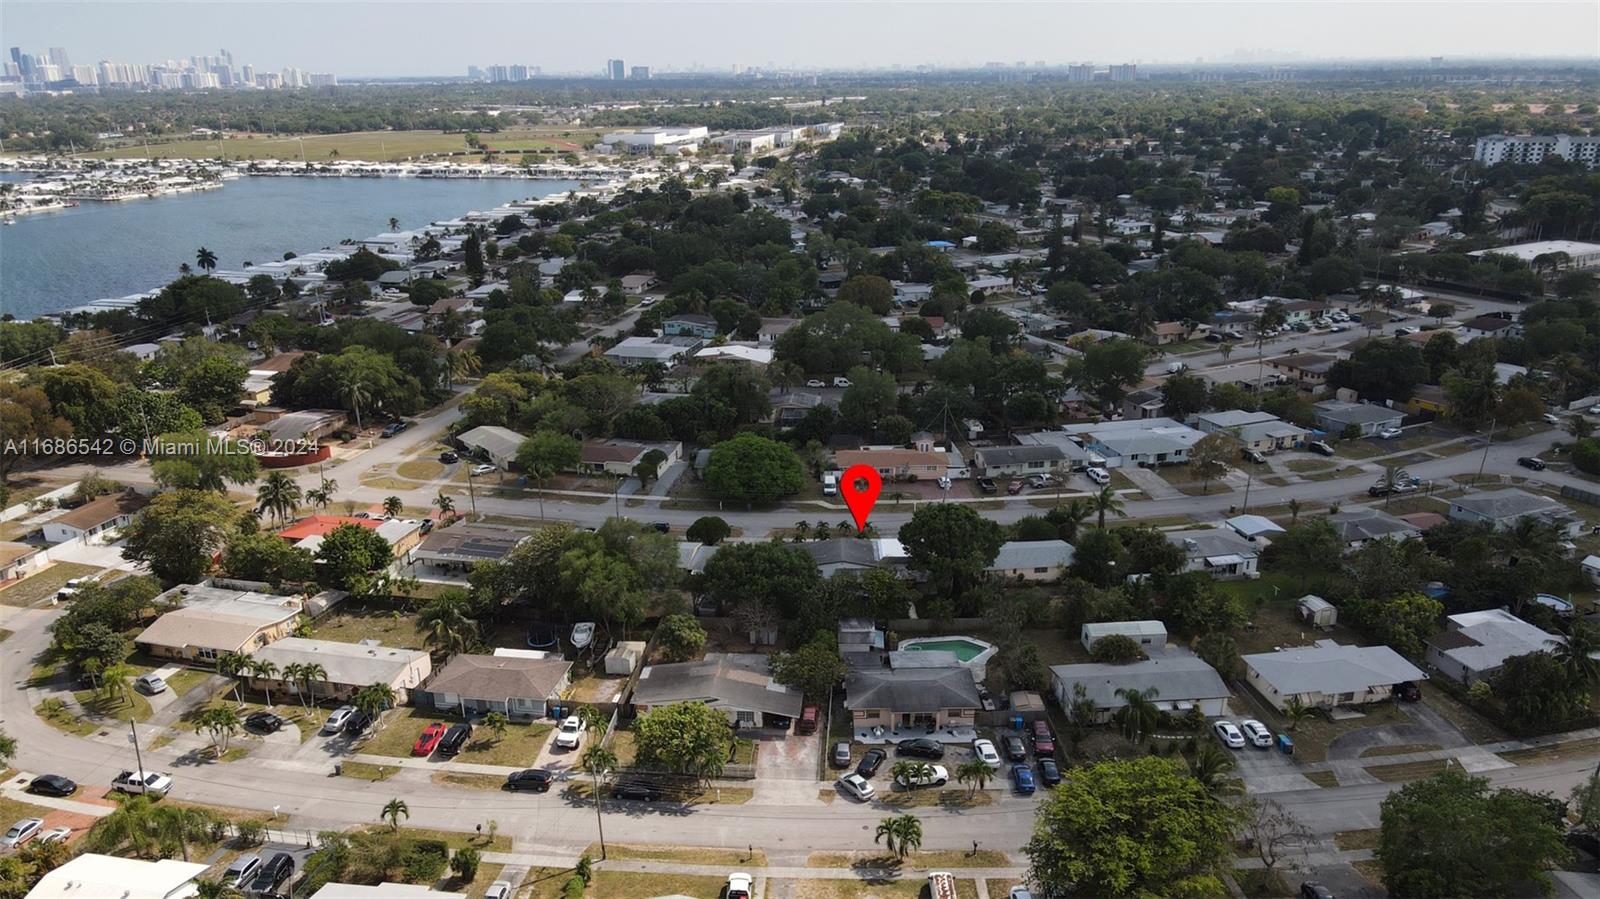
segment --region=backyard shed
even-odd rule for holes
[[[1331,628],[1337,624],[1337,608],[1322,598],[1314,595],[1305,595],[1298,600],[1297,609],[1299,617],[1307,624],[1320,628]]]

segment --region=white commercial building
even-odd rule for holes
[[[1539,257],[1546,257],[1556,253],[1565,253],[1570,260],[1558,267],[1577,269],[1591,269],[1600,268],[1600,244],[1565,240],[1546,240],[1506,246],[1472,252],[1468,256],[1479,257],[1489,254],[1511,256],[1530,264]]]
[[[602,135],[600,143],[610,146],[621,144],[635,151],[689,144],[696,144],[707,139],[709,132],[705,126],[656,126],[627,131],[611,132]]]
[[[1539,163],[1549,156],[1555,156],[1570,161],[1578,162],[1590,169],[1600,168],[1600,136],[1556,135],[1492,135],[1478,138],[1473,159],[1488,166],[1504,162],[1533,165]]]

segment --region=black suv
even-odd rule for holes
[[[1008,760],[1014,762],[1025,762],[1027,757],[1025,744],[1021,738],[1016,736],[1008,736],[1003,739],[1005,752]]]
[[[472,732],[472,726],[468,723],[460,723],[450,727],[438,745],[437,750],[442,756],[455,756],[463,749]]]
[[[1546,469],[1546,463],[1541,459],[1534,457],[1519,457],[1516,462],[1521,466],[1536,471],[1541,471]]]
[[[249,715],[244,722],[245,728],[262,733],[274,733],[281,729],[287,721],[272,712],[261,711]]]
[[[938,741],[924,738],[917,738],[900,741],[896,746],[898,755],[937,760],[942,759],[945,751],[944,745]]]
[[[548,792],[554,777],[551,771],[544,769],[527,769],[514,772],[507,777],[504,789],[514,791],[530,790],[536,792]]]
[[[291,879],[294,873],[294,859],[290,854],[282,852],[276,854],[261,867],[249,885],[247,892],[252,895],[261,896],[276,896],[285,883]]]
[[[994,481],[990,478],[979,478],[976,483],[981,492],[985,494],[992,494],[997,492],[997,487]]]
[[[359,736],[369,728],[373,722],[372,717],[365,712],[358,710],[349,717],[343,728],[344,734],[348,736]]]
[[[629,781],[616,783],[611,789],[611,798],[616,799],[652,802],[658,801],[662,798],[663,792],[658,786],[647,782],[637,781]]]

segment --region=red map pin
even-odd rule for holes
[[[865,530],[869,518],[881,491],[882,483],[879,473],[869,465],[857,464],[845,471],[840,486],[840,490],[852,514],[859,532]]]

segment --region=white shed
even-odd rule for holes
[[[607,674],[616,675],[630,675],[639,664],[643,656],[645,645],[645,641],[626,641],[620,643],[606,654],[604,661],[604,669]]]
[[[1590,555],[1581,561],[1582,570],[1589,578],[1593,583],[1600,584],[1600,555]]]
[[[1297,612],[1299,616],[1305,623],[1320,628],[1332,628],[1337,622],[1337,608],[1322,598],[1314,595],[1306,595],[1299,599],[1297,605]]]
[[[1148,653],[1152,649],[1158,649],[1164,647],[1167,641],[1167,632],[1163,623],[1157,620],[1137,620],[1130,621],[1085,623],[1082,627],[1081,642],[1086,651],[1091,651],[1095,642],[1104,637],[1114,635],[1122,635],[1130,638]]]

